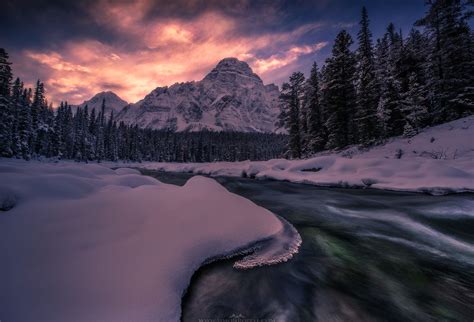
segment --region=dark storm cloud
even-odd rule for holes
[[[109,90],[116,91],[118,91],[126,89],[126,86],[123,84],[116,82],[101,82],[103,83],[99,83],[99,85],[101,88],[105,88]]]
[[[64,39],[93,35],[97,37],[103,36],[97,32],[96,26],[92,24],[86,9],[87,5],[87,1],[50,1],[40,0],[36,1],[14,0],[4,0],[2,3],[2,9],[0,12],[0,28],[1,26],[0,40],[12,46],[35,48],[45,46],[54,46],[55,43]]]
[[[309,22],[320,21],[342,25],[357,21],[361,6],[366,5],[372,13],[371,18],[376,23],[376,35],[392,20],[406,29],[423,11],[423,0],[409,0],[387,1],[374,0],[364,1],[342,0],[262,0],[258,1],[244,0],[152,0],[147,12],[143,17],[144,22],[167,18],[192,19],[206,12],[215,11],[243,22],[236,33],[257,34],[287,30]],[[93,37],[98,40],[108,42],[121,42],[123,36],[112,29],[100,24],[100,15],[105,21],[109,13],[105,11],[101,12],[93,12],[97,4],[104,1],[86,0],[71,1],[57,0],[4,0],[0,14],[0,40],[13,46],[53,46],[63,40],[68,39]],[[123,4],[138,2],[127,0],[106,1],[106,3]]]

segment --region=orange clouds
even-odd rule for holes
[[[256,59],[253,64],[254,68],[257,73],[263,73],[279,68],[286,66],[291,63],[295,62],[299,56],[316,52],[320,50],[326,46],[329,42],[321,42],[311,46],[293,47],[286,51],[282,53],[276,54],[264,59]]]
[[[272,73],[297,61],[300,56],[316,53],[328,43],[322,42],[313,45],[295,46],[294,43],[305,34],[320,28],[320,24],[308,24],[290,31],[255,35],[243,35],[238,32],[239,21],[212,11],[189,20],[166,18],[146,19],[145,17],[150,5],[150,1],[142,0],[128,3],[101,1],[91,9],[97,22],[124,36],[129,42],[114,44],[108,44],[92,39],[85,39],[64,43],[54,51],[23,51],[24,58],[39,64],[48,72],[45,81],[48,93],[55,103],[61,100],[67,100],[73,104],[81,102],[99,91],[112,90],[127,101],[134,102],[140,99],[156,87],[189,80],[199,80],[221,59],[227,57],[237,57],[247,61],[255,71],[267,81],[272,80]]]
[[[62,56],[58,53],[54,52],[44,53],[37,53],[30,51],[25,51],[26,57],[30,58],[39,62],[43,64],[47,65],[53,69],[60,71],[68,71],[85,72],[89,72],[90,70],[89,68],[79,65],[65,61]]]

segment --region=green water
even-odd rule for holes
[[[228,190],[243,196],[285,218],[296,227],[304,241],[299,253],[287,263],[244,271],[232,269],[233,260],[220,261],[203,267],[194,275],[190,287],[183,300],[183,321],[198,321],[202,319],[233,321],[337,321],[474,321],[474,196],[470,194],[439,196],[371,190],[329,189],[291,183],[234,178],[217,178]],[[192,175],[152,172],[145,172],[167,183],[182,184]]]

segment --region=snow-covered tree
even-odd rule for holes
[[[401,99],[400,63],[402,60],[403,44],[401,35],[396,32],[393,24],[389,24],[387,31],[381,40],[377,41],[376,54],[377,75],[380,94],[377,108],[377,112],[380,123],[382,137],[387,137],[399,135],[403,133],[405,122],[402,112]]]
[[[105,129],[105,100],[102,100],[101,110],[98,115],[97,119],[96,128],[97,132],[96,133],[95,148],[95,152],[96,160],[99,161],[106,159],[105,158],[104,133]]]
[[[358,132],[358,138],[360,143],[367,143],[372,141],[377,138],[378,134],[377,127],[377,120],[378,90],[375,69],[374,56],[372,40],[372,35],[369,28],[369,20],[367,10],[363,6],[362,13],[362,17],[360,23],[360,30],[358,34],[358,40],[359,46],[357,52],[357,77],[356,81],[357,95],[357,107],[355,116]]]
[[[356,133],[356,126],[354,121],[356,101],[355,76],[356,68],[356,61],[355,54],[349,49],[353,41],[350,35],[344,30],[337,35],[332,52],[332,57],[327,59],[323,78],[324,84],[323,97],[324,107],[327,112],[327,118],[325,123],[328,133],[328,140],[326,148],[340,148],[357,142]]]
[[[324,126],[323,111],[322,111],[320,87],[319,80],[320,76],[317,64],[314,62],[310,74],[305,85],[305,103],[308,113],[308,119],[307,123],[308,133],[308,150],[311,152],[321,151],[324,147],[326,142],[326,132]]]
[[[309,110],[307,104],[305,103],[306,99],[306,95],[305,88],[306,84],[304,84],[303,87],[304,94],[300,106],[300,111],[299,116],[300,122],[299,126],[300,132],[300,137],[301,153],[303,157],[311,153],[309,145],[310,138],[309,135],[309,129],[308,125],[309,119]]]
[[[44,84],[38,80],[35,89],[31,109],[34,146],[34,152],[39,155],[48,155],[51,148],[50,143],[50,138],[53,134],[54,113],[51,106],[50,108],[46,99]]]
[[[429,120],[428,103],[425,89],[418,81],[417,75],[413,72],[409,78],[409,89],[407,92],[403,101],[403,110],[405,114],[406,122],[403,134],[408,137],[418,134],[419,130],[426,126]]]
[[[17,77],[13,84],[12,88],[12,92],[10,100],[10,113],[12,117],[10,136],[11,134],[11,147],[12,155],[16,157],[20,157],[22,148],[21,146],[20,131],[19,129],[20,127],[21,114],[22,104],[23,83]]]
[[[33,130],[36,132],[41,125],[41,119],[42,110],[45,108],[46,104],[46,100],[44,90],[44,84],[39,80],[37,80],[34,92],[33,99],[31,106],[32,126]]]
[[[300,158],[302,154],[301,139],[301,125],[300,112],[304,91],[305,76],[300,72],[295,72],[290,77],[289,82],[283,84],[280,98],[283,106],[282,111],[284,122],[290,136],[288,149],[289,155],[293,158]]]
[[[431,72],[428,82],[430,90],[429,95],[433,105],[433,116],[436,123],[454,119],[474,112],[474,47],[473,36],[468,21],[472,16],[472,12],[467,8],[474,5],[474,1],[448,0],[431,0],[426,3],[430,6],[425,16],[417,22],[417,25],[425,27],[430,36],[431,48],[429,60],[429,68]]]
[[[34,136],[32,127],[31,112],[31,107],[30,109],[31,101],[31,89],[23,89],[20,102],[18,106],[19,110],[19,117],[18,134],[20,141],[21,147],[20,156],[25,159],[30,159],[32,155],[34,147],[34,142],[33,140]]]
[[[11,106],[11,101],[10,97],[11,93],[11,83],[13,77],[8,54],[3,48],[0,48],[0,156],[8,157],[12,156],[13,152],[11,149],[12,143],[12,136],[11,132],[13,123],[13,118]]]

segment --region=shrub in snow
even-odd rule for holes
[[[0,189],[0,211],[7,211],[13,208],[17,203],[17,197],[13,192],[6,189]]]
[[[360,180],[362,181],[362,183],[367,187],[371,187],[372,185],[377,183],[379,181],[369,178],[364,178]]]
[[[305,172],[318,172],[323,168],[319,167],[312,167],[314,168],[303,169],[300,171]]]
[[[395,157],[397,159],[401,159],[404,153],[402,149],[398,149],[396,152]]]

